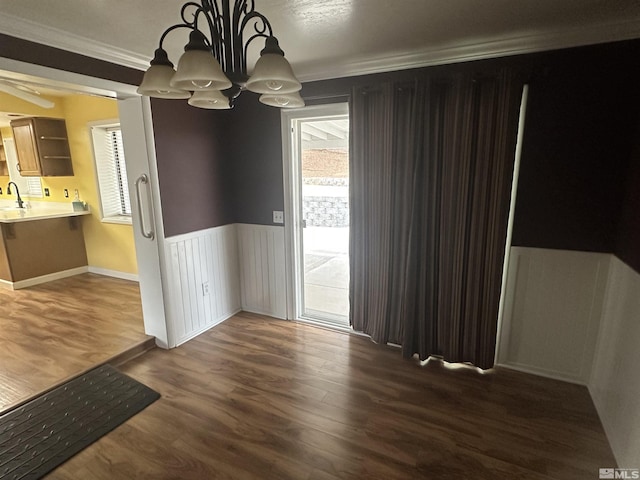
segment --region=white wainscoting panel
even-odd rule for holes
[[[272,226],[245,224],[238,224],[237,228],[239,251],[242,309],[246,311],[273,316],[282,319],[286,318],[285,242],[284,235],[284,228],[280,226]]]
[[[240,310],[240,290],[236,226],[232,224],[168,238],[165,240],[169,273],[169,296],[171,335],[174,340],[175,346],[179,345],[228,318]]]
[[[617,258],[612,256],[603,309],[602,320],[589,388],[593,400],[602,422],[619,467],[624,468],[640,468],[640,374],[638,370],[640,366],[640,273],[635,271]]]
[[[497,363],[512,368],[549,377],[587,385],[589,381],[601,316],[611,254],[518,247],[512,247],[508,272],[504,312]]]

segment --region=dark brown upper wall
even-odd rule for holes
[[[513,232],[513,245],[534,247],[615,253],[618,222],[624,199],[623,185],[628,165],[636,113],[640,107],[635,83],[638,75],[630,75],[630,71],[637,60],[634,53],[622,46],[618,49],[611,45],[582,49],[553,56],[531,80],[524,135]]]
[[[478,69],[509,65],[523,72],[537,72],[532,79],[514,230],[514,244],[540,247],[612,251],[640,271],[640,193],[638,146],[630,164],[627,153],[634,133],[629,133],[631,112],[638,112],[638,89],[632,82],[639,77],[637,57],[640,40],[409,71],[307,83],[302,91],[309,104],[344,101],[354,85],[399,78],[409,78],[417,73],[444,70]],[[235,109],[229,112],[202,112],[187,106],[185,102],[153,103],[160,179],[166,234],[172,235],[233,222],[271,224],[271,211],[283,209],[282,158],[279,110],[259,105],[256,95],[244,92]],[[0,34],[0,56],[26,62],[134,85],[141,81],[142,72],[95,59]]]
[[[233,203],[234,217],[237,223],[272,225],[272,210],[284,210],[283,169],[280,110],[259,103],[258,96],[250,92],[244,92],[238,99],[228,119],[229,132],[225,139],[225,147],[230,164],[234,188],[229,200]],[[415,76],[415,70],[405,72],[394,72],[306,83],[303,90],[307,105],[348,101],[351,88],[355,85],[401,78],[411,78]],[[440,67],[445,70],[451,67]]]
[[[309,103],[324,103],[348,95],[353,86],[381,81],[402,79],[425,73],[436,76],[438,72],[491,70],[503,66],[510,66],[523,74],[530,86],[512,245],[616,253],[629,262],[640,255],[638,180],[629,189],[626,198],[624,185],[629,174],[629,158],[636,116],[640,109],[637,84],[639,64],[636,53],[640,50],[640,40],[634,40],[572,49],[435,67],[417,70],[339,79],[305,84],[303,94]],[[624,228],[618,226],[624,220]]]
[[[634,138],[634,144],[632,150],[630,166],[626,181],[626,192],[620,219],[615,252],[618,257],[630,266],[640,273],[640,110],[639,113]]]
[[[231,176],[229,169],[232,164],[232,158],[224,147],[228,144],[228,128],[230,112],[201,109],[190,106],[185,100],[170,100],[152,99],[152,111],[154,122],[154,132],[165,235],[169,236],[201,230],[234,222]]]
[[[260,104],[257,95],[250,92],[243,92],[233,109],[229,112],[229,133],[225,138],[229,154],[228,160],[232,175],[234,188],[229,200],[233,202],[236,223],[272,225],[272,210],[284,210],[283,172],[280,109]]]
[[[272,224],[272,210],[284,210],[280,110],[259,103],[257,94],[243,91],[232,110],[223,111],[198,109],[190,106],[183,100],[152,100],[152,107],[165,235],[170,236],[231,223]]]

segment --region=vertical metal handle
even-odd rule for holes
[[[140,219],[141,233],[144,237],[148,239],[153,240],[155,236],[154,230],[152,229],[147,230],[145,227],[145,223],[142,206],[141,184],[148,185],[149,183],[149,179],[147,175],[143,173],[136,179],[135,184],[135,189],[137,197],[138,212]],[[151,207],[151,199],[150,190],[151,189],[147,188],[147,199]],[[150,213],[150,219],[153,217]]]

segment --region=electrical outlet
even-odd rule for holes
[[[49,188],[44,187],[46,188],[44,188],[44,193],[45,197],[49,197],[50,196],[50,192]]]
[[[273,211],[273,223],[278,224],[283,224],[284,222],[284,216],[283,211]]]
[[[0,186],[0,196],[2,193],[2,189]]]
[[[203,296],[205,296],[209,295],[209,283],[208,281],[204,281],[202,284],[202,292]]]
[[[64,192],[64,197],[67,198],[69,198],[69,194],[68,189],[64,189],[63,194]]]

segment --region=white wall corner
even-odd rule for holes
[[[166,263],[168,272],[166,285],[165,300],[168,306],[168,316],[176,346],[181,344],[229,318],[241,310],[282,318],[286,317],[284,246],[284,231],[282,227],[242,224],[232,224],[165,238]]]
[[[284,228],[280,226],[272,226],[248,224],[237,224],[241,301],[243,310],[250,312],[267,315],[286,320],[287,311],[286,298],[285,252],[285,241]]]
[[[136,274],[108,269],[103,268],[89,265],[88,272],[91,273],[107,276],[135,282],[139,282],[139,276]]]
[[[500,349],[497,364],[505,367],[584,385],[589,382],[601,319],[611,254],[521,247],[512,247],[506,287],[504,314],[500,334]]]
[[[169,317],[176,346],[181,344],[231,317],[241,309],[240,298],[240,277],[238,269],[238,256],[236,226],[232,224],[165,238],[168,274],[167,290],[164,295],[168,305]]]
[[[640,363],[640,285],[640,274],[612,255],[604,298],[600,326],[591,374],[588,384],[589,390],[619,467],[624,468],[638,468],[640,464],[640,377],[637,370]]]

